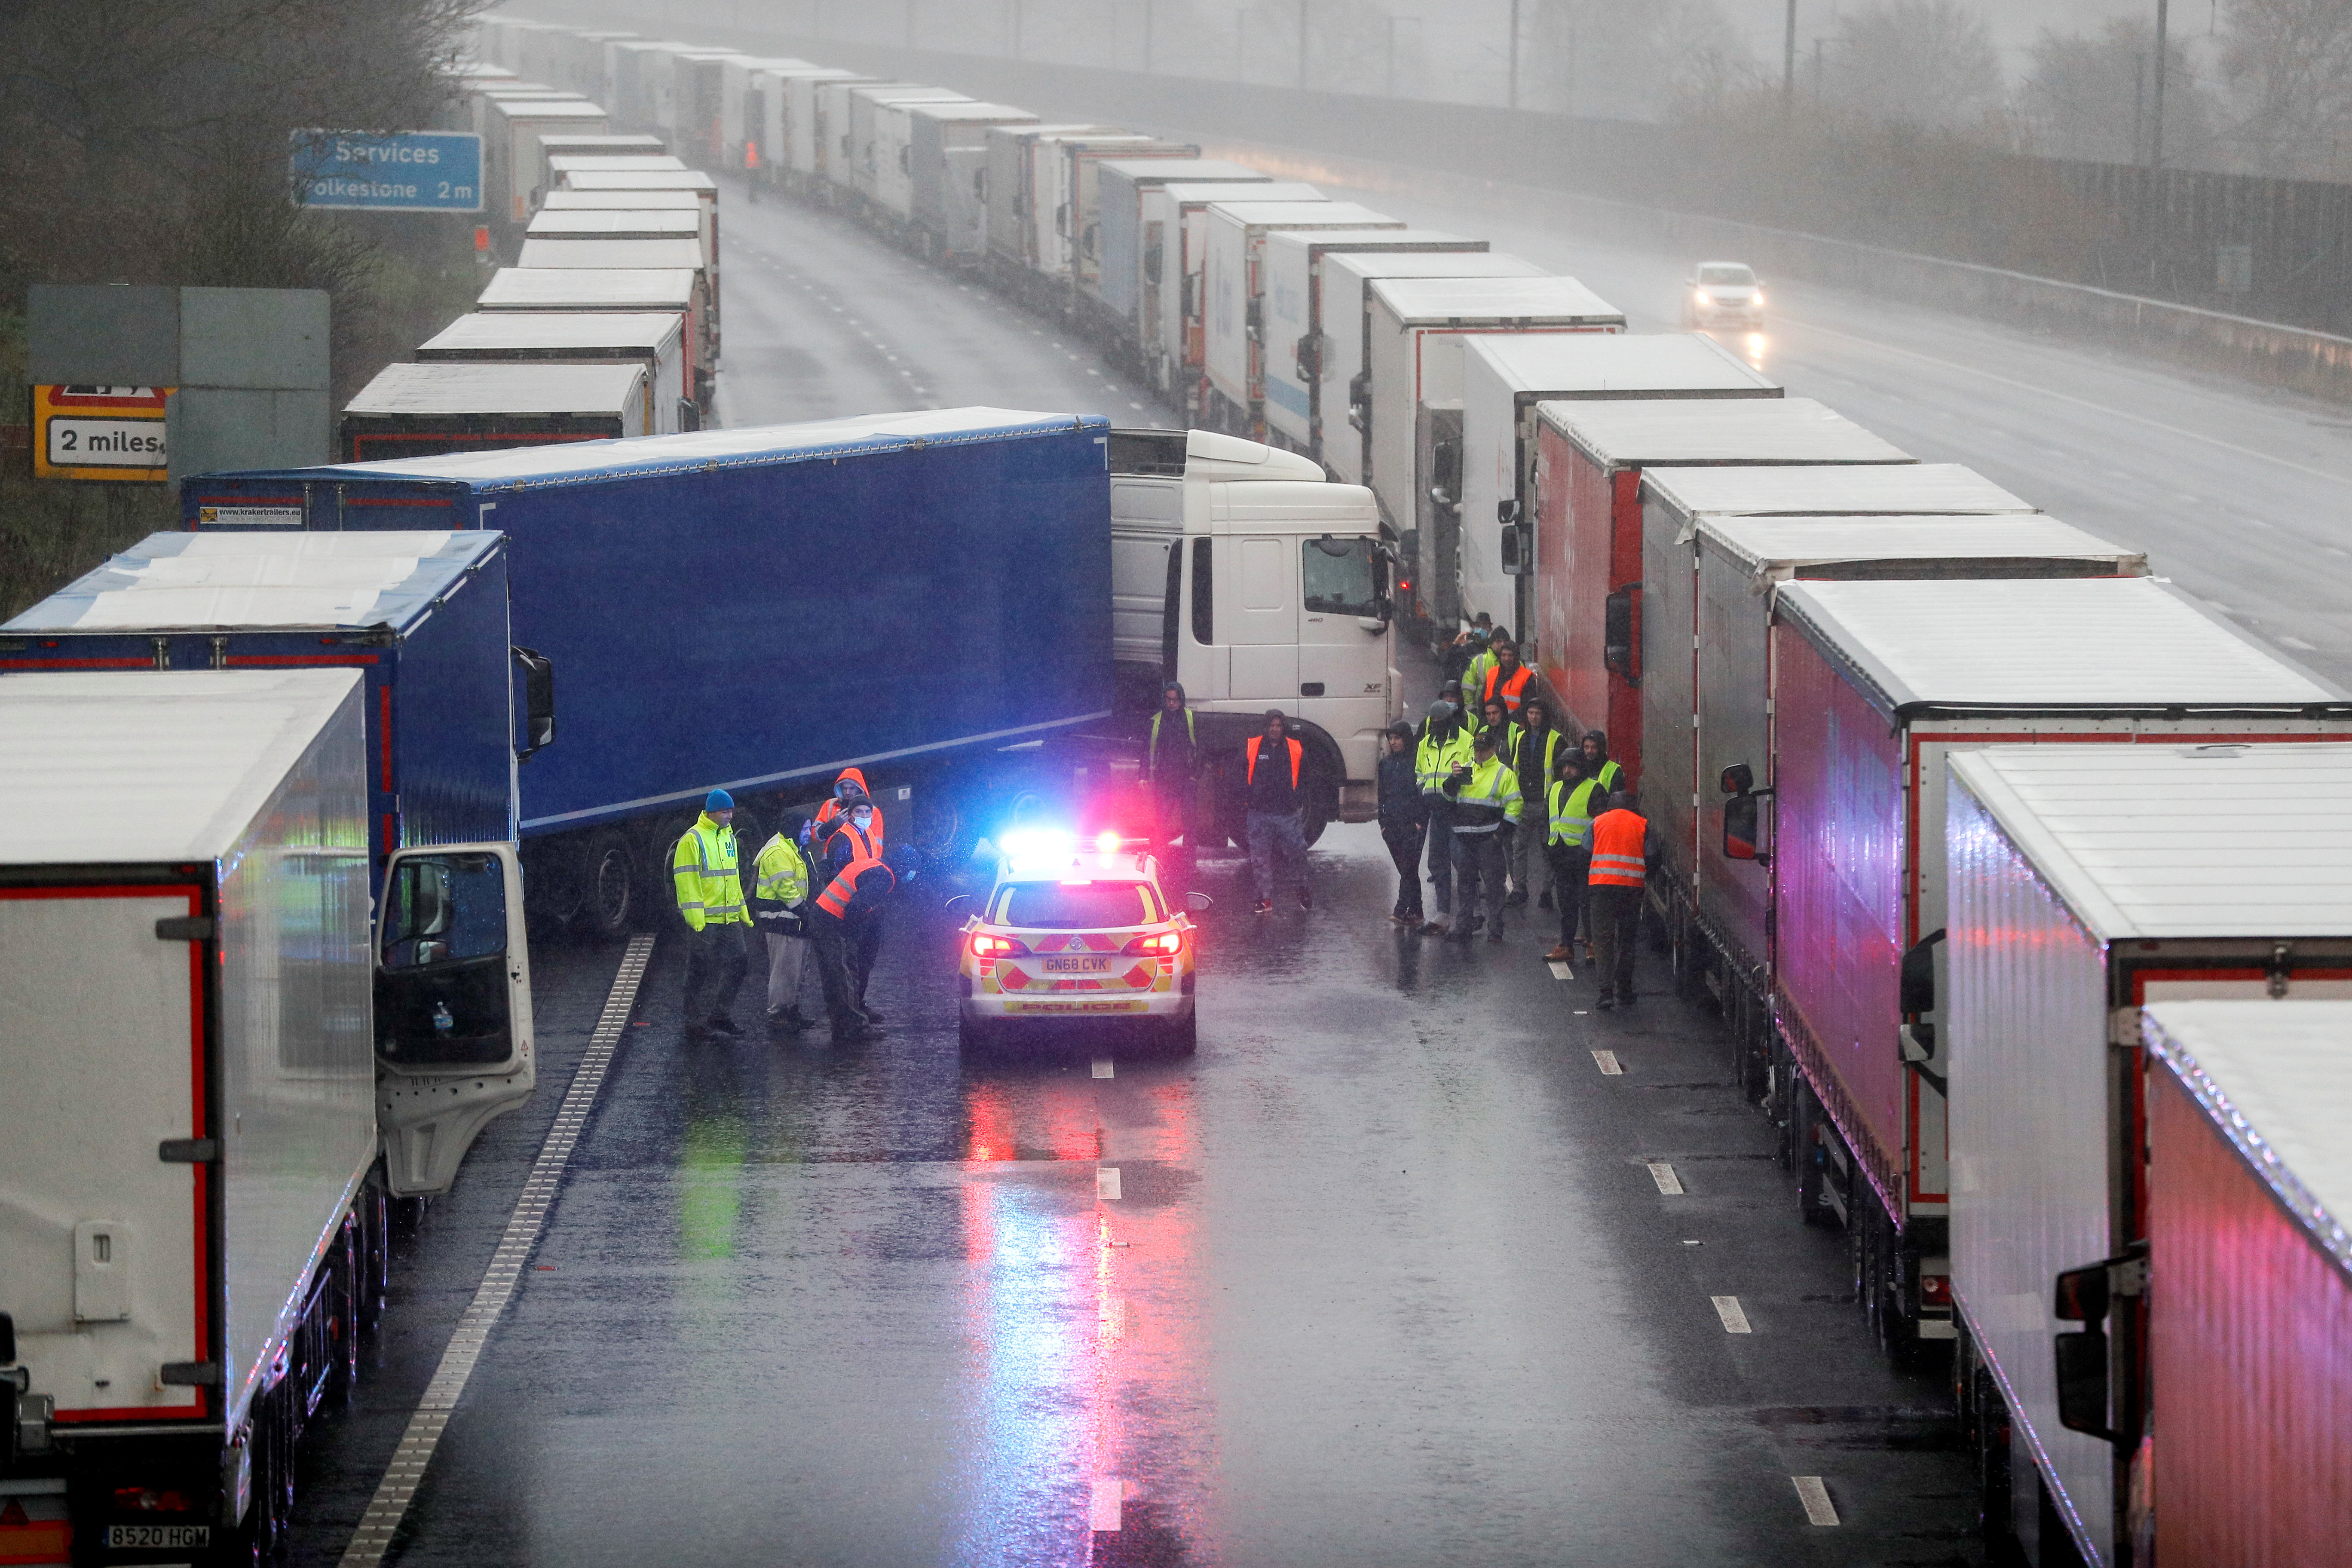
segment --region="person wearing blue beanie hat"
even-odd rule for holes
[[[688,931],[688,950],[683,993],[685,1038],[691,1043],[713,1033],[733,1037],[740,1033],[730,1016],[749,963],[748,941],[751,921],[740,879],[737,842],[731,825],[734,803],[726,789],[712,789],[706,798],[703,812],[672,848],[672,868],[679,913]]]

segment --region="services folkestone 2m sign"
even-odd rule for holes
[[[454,132],[366,133],[310,130],[291,132],[291,170],[299,205],[314,208],[404,211],[475,212],[482,209],[482,142],[478,134]]]

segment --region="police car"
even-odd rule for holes
[[[1005,1041],[1039,1026],[1104,1022],[1143,1032],[1181,1054],[1195,1044],[1194,989],[1196,931],[1186,911],[1210,903],[1204,893],[1173,903],[1160,884],[1157,860],[1110,832],[1084,846],[1071,835],[1030,829],[1006,836],[993,885],[986,894],[950,900],[951,908],[978,903],[960,932],[960,1040],[967,1049]]]

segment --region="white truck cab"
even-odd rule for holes
[[[1329,481],[1313,459],[1239,437],[1193,431],[1117,431],[1111,438],[1115,656],[1130,677],[1181,682],[1201,725],[1203,748],[1234,759],[1270,708],[1290,714],[1307,746],[1318,790],[1308,825],[1370,816],[1382,731],[1397,716],[1400,679],[1392,665],[1390,563],[1370,490]]]

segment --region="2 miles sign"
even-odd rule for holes
[[[34,467],[37,479],[167,483],[166,410],[173,388],[84,385],[37,385],[34,389]]]

